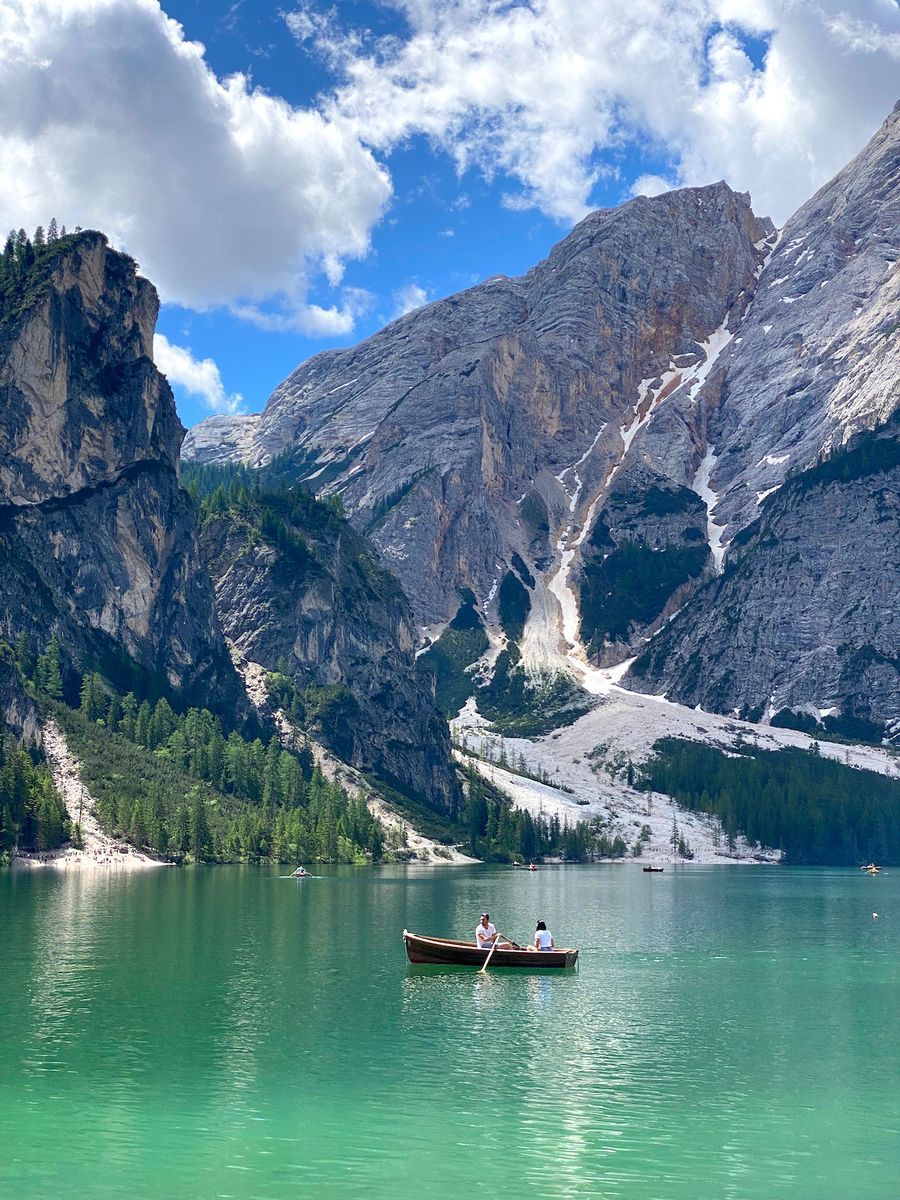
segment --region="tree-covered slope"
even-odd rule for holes
[[[214,586],[218,616],[237,654],[291,681],[290,706],[295,719],[347,762],[431,808],[451,815],[460,809],[460,793],[450,755],[449,731],[434,705],[431,681],[420,679],[415,670],[415,637],[409,605],[397,580],[379,562],[369,543],[344,520],[338,501],[320,502],[307,490],[273,482],[273,472],[257,473],[242,468],[186,467],[184,479],[199,501],[200,547]]]
[[[784,849],[786,861],[794,865],[821,864],[900,863],[900,781],[875,772],[852,768],[819,754],[813,742],[812,750],[786,749],[771,751],[748,746],[731,753],[694,741],[669,738],[658,741],[655,756],[646,766],[646,786],[672,796],[682,807],[719,816],[729,839],[739,832],[753,842]]]
[[[95,815],[104,830],[140,848],[177,861],[302,861],[351,862],[378,861],[386,852],[384,832],[364,804],[321,776],[308,749],[295,752],[284,749],[275,735],[250,740],[234,730],[226,733],[220,720],[206,708],[176,713],[164,697],[154,703],[110,690],[97,673],[88,673],[83,681],[78,709],[44,697],[42,702],[59,722],[81,767],[83,781],[96,800]]]

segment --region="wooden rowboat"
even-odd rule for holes
[[[409,962],[416,964],[425,964],[482,967],[489,953],[470,942],[416,935],[404,930],[403,936]],[[578,949],[562,949],[547,951],[509,950],[498,947],[492,957],[489,970],[496,968],[561,969],[574,967],[578,957]]]

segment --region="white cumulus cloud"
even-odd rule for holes
[[[183,388],[192,395],[200,399],[212,412],[232,414],[241,411],[243,396],[238,393],[230,394],[226,392],[218,366],[212,358],[196,359],[189,349],[171,343],[165,335],[156,332],[154,339],[154,359],[157,366],[170,382]]]
[[[659,195],[677,186],[672,180],[657,174],[645,174],[638,177],[630,187],[630,195],[651,197]]]
[[[302,332],[343,329],[352,321],[353,297],[342,297],[333,309],[308,304],[309,280],[321,269],[333,286],[339,282],[344,260],[367,254],[372,227],[380,220],[392,192],[389,177],[346,121],[334,122],[315,109],[299,109],[252,86],[242,74],[219,80],[205,62],[203,46],[186,40],[180,26],[165,15],[156,0],[4,0],[0,7],[0,228],[42,225],[53,215],[69,226],[99,227],[136,257],[165,299],[198,309],[218,305],[243,306],[247,315],[278,320]]]
[[[426,304],[430,298],[427,290],[414,282],[410,282],[395,290],[393,294],[394,302],[394,309],[391,319],[396,319]]]
[[[297,37],[318,49],[340,81],[324,110],[331,120],[348,125],[368,144],[386,152],[414,134],[424,134],[453,157],[460,173],[475,168],[489,178],[500,171],[519,185],[504,198],[511,208],[535,206],[563,222],[575,221],[589,209],[592,189],[601,177],[618,169],[625,151],[656,154],[679,186],[725,179],[739,190],[752,190],[756,209],[780,222],[859,149],[891,109],[900,87],[897,69],[900,8],[894,0],[605,0],[602,4],[570,0],[392,0],[406,21],[407,34],[378,39],[340,30],[334,10],[323,15],[307,5],[288,20]]]

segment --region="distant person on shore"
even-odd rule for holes
[[[551,933],[547,929],[544,920],[538,920],[536,924],[536,929],[533,948],[538,951],[549,951],[555,949],[555,943]]]

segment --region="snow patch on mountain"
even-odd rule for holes
[[[710,480],[717,461],[713,447],[709,447],[696,472],[691,487],[703,500],[707,507],[707,530],[708,542],[717,574],[722,573],[726,548],[723,544],[725,526],[717,522],[713,515],[718,502],[718,496],[711,486]]]

